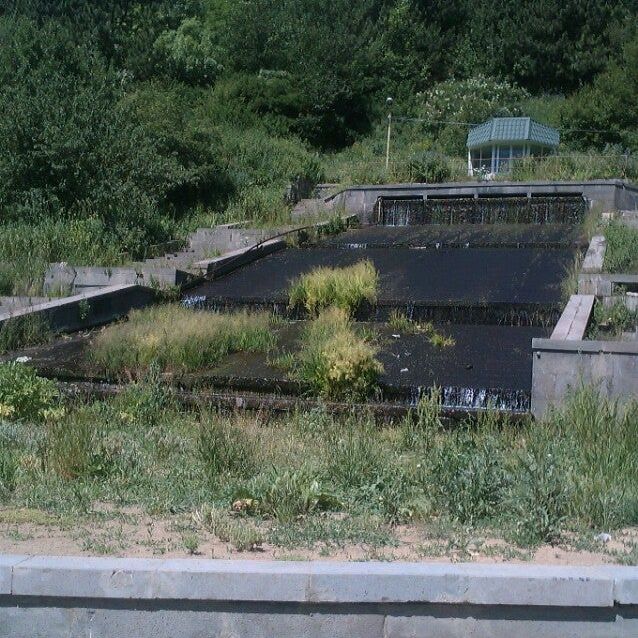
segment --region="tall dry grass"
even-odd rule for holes
[[[378,274],[373,264],[368,260],[363,260],[351,266],[342,268],[321,267],[300,276],[292,285],[289,291],[289,302],[291,307],[301,306],[312,315],[316,315],[321,309],[333,306],[345,311],[350,317],[363,302],[374,304],[377,300]]]
[[[214,365],[231,352],[267,352],[275,345],[275,336],[271,328],[271,316],[265,312],[257,313],[240,312],[224,314],[191,311],[175,304],[169,304],[134,311],[129,315],[129,320],[109,327],[99,334],[92,344],[93,360],[109,374],[141,377],[153,363],[163,371],[172,372],[200,370]]]

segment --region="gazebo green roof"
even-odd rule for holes
[[[553,128],[539,123],[529,117],[497,117],[489,120],[471,129],[468,134],[467,147],[471,149],[492,143],[505,142],[527,142],[549,147],[557,147],[560,140],[559,132]]]

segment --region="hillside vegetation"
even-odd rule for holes
[[[494,115],[527,113],[562,128],[566,159],[548,170],[560,176],[633,176],[638,140],[638,43],[635,2],[589,0],[475,1],[362,0],[358,2],[307,0],[194,0],[170,1],[6,0],[0,8],[0,209],[0,294],[39,292],[44,264],[54,260],[112,265],[144,257],[152,247],[201,225],[241,218],[268,225],[286,220],[283,188],[294,178],[356,182],[408,179],[433,181],[461,176],[466,124]],[[397,121],[392,167],[388,174],[383,166],[385,97],[394,96]],[[526,167],[527,174],[538,176],[538,167]]]

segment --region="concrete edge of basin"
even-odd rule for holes
[[[638,604],[638,568],[609,566],[579,567],[564,567],[529,565],[480,565],[476,564],[300,562],[258,561],[243,560],[106,558],[0,555],[0,594],[61,598],[164,600],[168,599],[185,600],[320,603],[409,603],[536,606],[553,607],[608,607]]]

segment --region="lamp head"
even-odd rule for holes
[[[393,98],[391,97],[387,97],[386,102],[386,106],[389,108],[391,108],[393,104]]]

